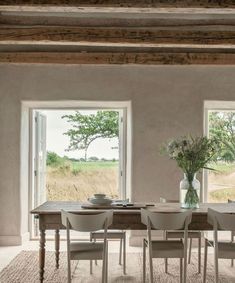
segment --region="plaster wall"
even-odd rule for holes
[[[182,175],[176,165],[166,157],[159,155],[159,146],[170,138],[190,133],[203,134],[203,106],[204,100],[224,100],[231,101],[235,100],[235,66],[124,66],[60,65],[15,65],[1,64],[0,69],[0,205],[0,245],[20,243],[22,235],[28,231],[28,222],[27,218],[28,206],[28,144],[20,141],[27,141],[27,128],[21,127],[21,120],[27,121],[27,114],[21,107],[21,101],[26,100],[46,101],[63,100],[90,100],[119,101],[130,100],[132,104],[132,195],[134,201],[158,201],[160,196],[174,198],[178,197],[178,185]]]

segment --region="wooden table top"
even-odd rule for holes
[[[81,202],[67,201],[47,201],[38,207],[32,210],[31,213],[39,215],[42,214],[60,214],[61,209],[71,212],[76,213],[88,213],[101,212],[107,209],[85,209],[81,207],[82,203]],[[199,209],[193,209],[193,214],[207,214],[208,208],[211,208],[223,213],[228,213],[235,214],[235,203],[201,203]],[[148,209],[155,212],[161,212],[165,213],[186,211],[181,208],[179,203],[155,203],[154,206],[147,206]],[[130,209],[121,208],[113,210],[115,214],[136,214],[140,213],[140,209]]]

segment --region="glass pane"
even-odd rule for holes
[[[222,143],[222,147],[219,153],[217,158],[217,162],[211,165],[216,171],[208,171],[208,202],[226,202],[230,199],[235,199],[235,111],[211,111],[209,114],[209,135],[214,136],[220,139]]]
[[[112,198],[119,198],[119,111],[83,110],[75,111],[49,110],[43,112],[47,117],[47,161],[46,186],[47,200],[76,201],[85,201],[95,193],[103,193]]]

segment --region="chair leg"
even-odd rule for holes
[[[105,266],[105,282],[108,283],[108,243],[107,241],[106,255],[106,260],[105,263],[106,261]]]
[[[123,244],[123,272],[125,276],[126,273],[126,233],[124,233]]]
[[[190,238],[189,251],[188,259],[188,263],[189,265],[191,261],[191,257],[192,245],[192,238]]]
[[[93,264],[91,259],[90,262],[90,274],[92,274],[92,268],[93,270],[92,266],[93,268],[92,264]],[[91,243],[93,239],[93,235],[91,231],[90,233],[90,241]]]
[[[120,239],[120,244],[119,257],[119,265],[121,265],[122,261],[122,247],[123,239]]]
[[[90,261],[90,272],[91,276],[93,272],[93,263],[91,259]]]
[[[201,271],[201,237],[199,237],[198,240],[198,272],[200,275]]]
[[[168,259],[166,258],[164,259],[165,263],[165,273],[168,273]]]
[[[208,250],[207,241],[205,238],[204,256],[204,263],[203,278],[203,283],[206,283],[206,279],[207,267],[207,256]]]
[[[215,272],[215,283],[216,283],[220,282],[218,280],[218,258],[216,254],[214,257]]]
[[[168,273],[168,259],[166,258],[164,259],[165,263],[165,273]],[[168,240],[167,236],[167,232],[165,230],[165,240]]]
[[[68,276],[67,280],[68,278],[68,283],[71,283],[71,262],[69,257],[68,259]]]
[[[180,258],[180,283],[183,283],[182,279],[183,281],[183,260],[184,259]]]
[[[97,265],[97,260],[95,260],[95,265]],[[94,242],[96,242],[96,239],[94,239]]]
[[[153,278],[153,265],[152,256],[152,252],[153,251],[149,250],[149,263],[150,277],[150,283],[154,283]]]
[[[100,282],[105,283],[106,283],[106,267],[107,253],[107,249],[103,255],[102,262],[102,281]]]
[[[183,274],[183,283],[186,283],[187,281],[186,282],[187,278],[187,255],[184,259],[184,263]]]
[[[143,241],[143,283],[145,283],[146,271],[146,247],[144,239]]]

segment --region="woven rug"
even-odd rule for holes
[[[0,275],[0,283],[38,283],[38,252],[34,251],[23,251],[18,255],[17,255],[7,267],[3,269]],[[122,282],[134,282],[138,283],[142,282],[142,256],[138,253],[127,253],[127,275],[122,275],[122,267],[118,263],[118,254],[109,254],[109,282],[121,283]],[[55,267],[55,258],[53,252],[47,252],[46,257],[44,283],[67,283],[67,268],[66,253],[62,251],[60,258],[60,267],[57,271]],[[101,273],[102,265],[100,261],[97,265],[93,265],[93,275],[89,274],[89,261],[74,262],[72,263],[73,283],[96,283],[101,282]],[[165,283],[174,283],[179,282],[179,261],[174,259],[169,259],[169,274],[164,274],[164,261],[161,259],[154,259],[154,282]],[[220,282],[223,283],[235,283],[235,268],[230,267],[230,260],[219,260]],[[202,275],[197,273],[197,259],[196,254],[192,254],[192,263],[188,267],[187,283],[197,283],[202,282]],[[214,283],[214,272],[212,255],[210,255],[208,262],[207,283]]]

